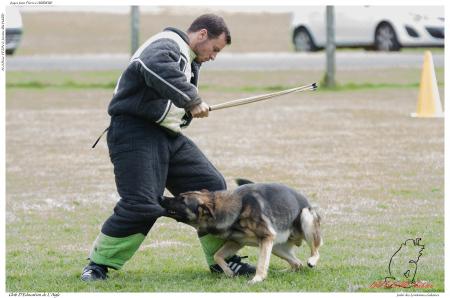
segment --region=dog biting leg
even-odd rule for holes
[[[260,243],[260,250],[257,267],[256,269],[256,273],[254,277],[249,283],[253,284],[259,282],[263,281],[266,278],[270,260],[273,244],[273,237],[269,237],[262,239]]]
[[[224,244],[214,255],[214,259],[216,263],[220,266],[226,275],[226,276],[230,277],[234,277],[234,272],[230,269],[225,261],[226,258],[231,256],[235,254],[238,250],[240,250],[243,246],[233,241],[228,241],[224,243]]]
[[[287,243],[282,243],[274,245],[272,252],[275,255],[288,262],[293,270],[296,271],[303,267],[301,261],[297,259],[295,255],[293,254],[294,244],[289,242],[285,242]]]
[[[322,244],[322,240],[320,230],[320,218],[317,213],[309,208],[303,208],[301,215],[301,223],[305,238],[305,239],[309,246],[311,250],[311,256],[308,260],[308,266],[312,268],[316,265],[320,257],[319,252],[319,248]]]

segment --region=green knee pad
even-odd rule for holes
[[[205,255],[208,266],[214,265],[215,263],[214,258],[214,254],[222,247],[225,242],[226,241],[210,234],[205,235],[199,238],[201,244]]]
[[[111,267],[117,270],[121,268],[127,260],[128,261],[132,257],[139,247],[145,238],[145,235],[139,233],[135,234],[125,237],[120,238],[112,237],[106,235],[102,233],[100,233],[95,241],[94,245],[89,257],[90,260],[98,264],[107,265],[105,266]]]

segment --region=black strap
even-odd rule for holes
[[[92,148],[96,148],[95,147],[100,140],[103,135],[108,131],[110,127],[108,126],[101,134],[92,146]]]
[[[184,128],[188,126],[191,122],[193,119],[192,115],[188,110],[182,118],[182,121],[180,125],[180,128]]]

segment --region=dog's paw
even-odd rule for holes
[[[303,268],[303,264],[300,262],[296,263],[292,263],[291,266],[291,271],[295,271],[293,272],[301,270]]]
[[[264,280],[263,277],[259,276],[254,276],[254,278],[247,283],[251,284],[255,284],[263,281]]]
[[[316,266],[319,259],[319,256],[312,256],[314,257],[310,257],[307,262],[308,266],[311,268],[315,267]]]

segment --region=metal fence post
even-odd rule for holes
[[[334,6],[326,6],[326,29],[327,35],[326,50],[326,66],[325,85],[328,87],[333,87],[336,85],[335,80],[335,48],[336,50],[335,43],[335,23],[334,10]]]
[[[131,56],[135,53],[139,46],[139,7],[137,6],[131,6]]]

